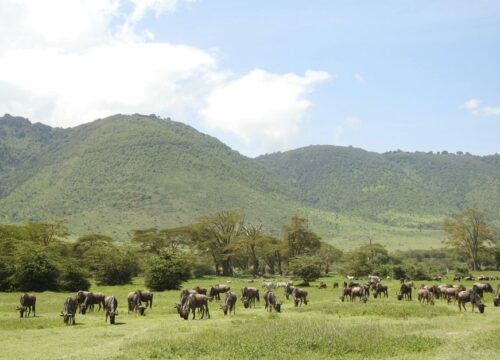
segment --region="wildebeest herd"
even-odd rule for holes
[[[414,282],[402,279],[396,299],[411,301],[414,290],[419,302],[428,305],[434,305],[437,298],[449,304],[458,303],[459,310],[466,310],[465,304],[471,302],[472,313],[477,306],[480,313],[484,313],[486,306],[483,302],[483,293],[494,293],[493,304],[500,307],[500,283],[495,292],[490,283],[476,282],[469,290],[462,284],[421,285],[417,288]],[[191,290],[182,290],[178,302],[174,306],[181,318],[188,320],[190,312],[195,320],[197,312],[201,319],[210,317],[209,304],[213,301],[222,302],[220,308],[224,315],[236,314],[236,308],[238,297],[231,289],[230,285],[220,284],[207,289],[198,286]],[[72,297],[67,297],[63,305],[63,310],[60,314],[66,325],[75,325],[75,317],[77,312],[83,315],[94,310],[94,305],[98,306],[97,311],[104,310],[106,323],[109,317],[111,324],[115,324],[115,318],[118,314],[118,300],[113,296],[107,296],[98,292],[79,291]],[[389,298],[388,286],[383,284],[381,279],[377,276],[370,276],[366,283],[360,283],[353,279],[342,284],[340,300],[354,302],[358,298],[359,302],[367,303],[371,292],[374,298]],[[264,291],[265,311],[281,312],[282,303],[278,301],[276,290],[282,287],[284,297],[288,300],[291,296],[295,307],[308,304],[308,291],[295,286],[290,282],[264,282],[262,286]],[[137,290],[129,293],[127,297],[128,311],[144,316],[147,308],[151,309],[153,304],[153,293],[149,291]],[[36,316],[36,296],[25,293],[20,297],[20,305],[16,307],[22,317]],[[245,286],[241,291],[240,299],[245,309],[255,308],[256,302],[260,302],[259,288]],[[328,286],[322,281],[319,288],[324,289]],[[333,288],[339,288],[338,283],[334,282]],[[220,294],[226,294],[222,301]]]

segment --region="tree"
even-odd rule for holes
[[[150,267],[147,271],[145,277],[145,283],[148,288],[157,291],[179,289],[182,282],[189,280],[191,273],[190,269],[191,269],[193,262],[189,256],[181,253],[175,253],[165,252],[157,256],[155,256]]]
[[[155,228],[140,230],[135,230],[133,235],[132,242],[138,244],[142,251],[158,255],[164,250],[169,250],[170,252],[174,252],[181,248],[189,244],[189,234],[190,236],[189,228],[180,227],[178,228],[162,229],[160,230]]]
[[[289,263],[289,269],[295,277],[302,279],[305,284],[309,284],[310,281],[313,281],[319,278],[321,274],[321,265],[319,259],[313,256],[308,256],[304,255],[293,258]]]
[[[65,238],[69,233],[66,225],[68,220],[59,220],[53,223],[29,223],[25,225],[30,240],[36,243],[39,243],[46,246],[50,245],[54,241]]]
[[[67,264],[62,270],[59,279],[59,286],[60,290],[65,291],[70,291],[72,292],[82,290],[87,291],[90,287],[90,283],[87,278],[88,276],[85,271],[78,267],[76,267],[72,264]]]
[[[287,240],[289,256],[294,257],[301,255],[314,255],[319,249],[321,244],[320,237],[313,232],[307,229],[307,220],[294,215],[291,220],[291,224],[287,224],[283,226],[285,240]]]
[[[13,280],[14,285],[21,291],[35,291],[58,290],[58,282],[59,270],[56,265],[47,254],[39,251],[30,250],[30,251],[20,256],[16,263]]]
[[[318,253],[318,257],[324,269],[324,271],[327,275],[330,271],[330,265],[335,262],[337,262],[341,259],[343,255],[343,251],[327,243],[322,242]]]
[[[97,264],[95,274],[96,281],[98,285],[119,285],[131,283],[132,277],[137,271],[137,263],[133,255],[122,250],[116,247],[109,248],[106,252],[102,253],[102,260]]]
[[[466,259],[471,270],[476,272],[480,267],[480,261],[479,257],[481,252],[485,250],[487,245],[493,238],[493,232],[486,224],[485,214],[475,209],[470,209],[460,213],[451,215],[451,217],[444,219],[443,228],[448,238],[443,243],[453,248]]]
[[[261,249],[263,245],[264,234],[262,232],[262,224],[256,225],[249,224],[244,226],[244,235],[245,235],[242,239],[242,244],[246,249],[252,263],[252,272],[255,277],[259,272],[259,249]]]
[[[380,244],[375,243],[373,244],[369,244],[363,245],[348,253],[344,257],[344,266],[347,273],[357,276],[365,276],[373,273],[374,270],[382,265],[386,264],[390,261],[390,257],[384,246]]]

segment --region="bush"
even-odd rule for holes
[[[13,279],[14,286],[23,291],[35,291],[58,290],[58,285],[59,270],[57,267],[47,254],[32,251],[21,256],[16,263]]]
[[[160,256],[154,257],[150,266],[145,275],[145,283],[147,287],[153,290],[160,291],[166,290],[179,289],[182,282],[189,280],[191,273],[192,262],[190,258],[181,254],[162,253]]]
[[[11,282],[11,275],[12,277],[14,271],[13,266],[12,266],[6,261],[0,260],[0,291],[4,291],[11,290],[12,287]]]
[[[198,278],[209,275],[216,275],[216,273],[214,269],[211,265],[204,263],[195,263],[193,267],[192,273],[193,277]]]
[[[303,279],[304,283],[306,284],[319,278],[321,274],[321,263],[319,259],[315,257],[309,256],[299,256],[292,259],[289,264],[289,269],[295,277]]]
[[[112,251],[108,251],[103,256],[102,260],[97,264],[95,272],[95,277],[97,285],[122,285],[131,283],[132,278],[136,271],[137,267],[137,263],[133,257],[119,249],[113,248]]]
[[[90,287],[90,283],[87,279],[88,276],[85,271],[78,267],[67,265],[63,270],[59,279],[59,286],[61,290],[66,291],[77,291],[82,290],[87,291]]]

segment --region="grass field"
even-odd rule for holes
[[[343,281],[340,277],[322,278],[328,285],[327,290],[320,290],[313,284],[308,288],[310,305],[294,308],[291,301],[286,300],[281,289],[275,291],[284,305],[282,313],[266,313],[262,299],[255,309],[244,309],[239,300],[235,315],[225,317],[215,301],[210,304],[211,319],[183,321],[175,312],[174,303],[178,301],[179,291],[156,293],[153,308],[142,317],[127,313],[126,298],[128,292],[143,287],[141,278],[132,285],[109,287],[93,287],[93,291],[101,291],[108,295],[115,295],[119,302],[119,314],[116,325],[105,324],[103,311],[95,311],[85,316],[76,315],[77,326],[65,326],[59,314],[64,300],[69,294],[46,292],[37,294],[37,317],[21,319],[15,309],[19,301],[20,293],[0,293],[0,359],[168,359],[187,358],[209,359],[216,358],[250,359],[322,359],[333,358],[352,359],[371,358],[388,359],[500,359],[500,308],[493,307],[492,294],[485,294],[486,310],[484,314],[474,313],[460,313],[456,304],[448,305],[438,299],[435,306],[422,305],[415,301],[396,301],[396,293],[399,286],[398,281],[385,281],[389,286],[389,299],[369,299],[368,303],[342,303],[339,299],[340,289],[332,289],[332,281]],[[184,287],[191,288],[197,285],[208,287],[227,279],[206,278],[189,281]],[[260,286],[260,280],[251,285],[244,279],[231,279],[231,286],[238,295],[243,286]],[[498,287],[498,281],[492,281],[494,288]],[[471,283],[463,282],[469,288]]]

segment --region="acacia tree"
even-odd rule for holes
[[[461,213],[453,214],[444,220],[443,228],[448,238],[443,242],[454,249],[461,255],[465,257],[471,270],[475,271],[479,269],[480,263],[479,258],[481,251],[485,250],[486,246],[493,238],[493,232],[486,224],[485,214],[475,209],[470,209]]]
[[[320,237],[307,228],[307,220],[298,216],[292,216],[291,223],[283,226],[284,235],[288,245],[289,256],[292,258],[301,255],[313,255],[318,251],[321,245]]]
[[[259,271],[259,251],[263,245],[264,234],[262,232],[262,224],[257,225],[249,224],[244,226],[244,237],[242,237],[242,245],[245,247],[251,262],[252,262],[252,271],[253,275],[257,275]]]

